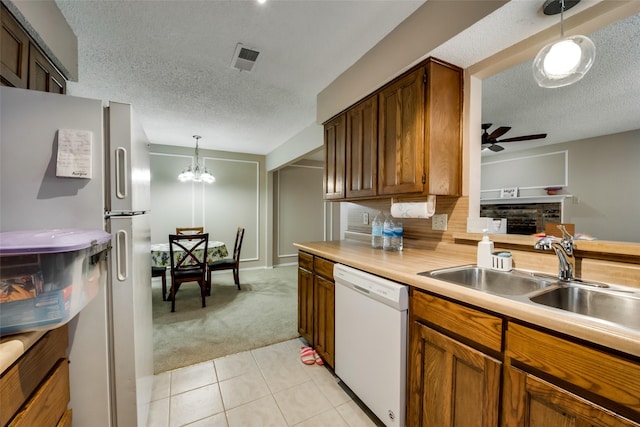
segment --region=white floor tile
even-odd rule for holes
[[[312,380],[302,384],[274,394],[276,401],[289,425],[293,425],[317,415],[333,407],[328,400],[321,394],[318,388]]]
[[[214,361],[218,381],[222,381],[251,372],[252,371],[258,370],[258,366],[255,361],[250,351],[243,352],[216,359]]]
[[[324,366],[302,364],[299,357],[302,341],[296,339],[236,354],[159,374],[154,377],[153,394],[147,427],[187,426],[192,427],[252,427],[256,426],[341,427],[375,427],[375,423],[371,420],[338,384],[338,379]]]
[[[171,396],[170,401],[170,426],[175,427],[182,426],[211,416],[215,414],[220,413],[224,410],[218,384],[212,384],[193,390]]]
[[[334,407],[324,412],[300,423],[295,425],[295,427],[329,427],[327,426],[336,427],[348,427],[348,425],[345,421],[336,410]]]
[[[225,408],[228,410],[263,397],[269,395],[270,391],[260,371],[255,370],[240,376],[234,377],[219,383]]]
[[[168,396],[167,398],[156,400],[150,403],[149,418],[148,416],[147,427],[169,427],[169,410],[170,400]]]
[[[216,376],[213,361],[209,361],[171,371],[171,395],[179,394],[189,390],[212,384],[216,382]]]
[[[288,425],[272,395],[268,395],[260,399],[227,411],[227,416],[229,427],[267,426],[272,427],[287,427]]]

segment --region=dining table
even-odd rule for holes
[[[170,243],[157,243],[155,244],[151,244],[151,264],[155,267],[171,267],[170,254]],[[209,241],[207,249],[207,262],[210,262],[224,258],[228,256],[228,252],[225,243],[220,241]],[[174,248],[174,257],[176,262],[179,254]],[[196,254],[202,254],[202,249],[196,249]]]

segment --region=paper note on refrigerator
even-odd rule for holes
[[[92,132],[84,130],[62,129],[58,129],[58,142],[57,161],[56,176],[60,177],[83,178],[92,178]]]

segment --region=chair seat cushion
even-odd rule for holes
[[[161,275],[166,273],[166,267],[164,266],[152,266],[152,274],[159,274]]]
[[[215,260],[208,263],[209,268],[219,267],[224,266],[234,266],[235,262],[233,258],[225,258],[223,259]]]
[[[192,268],[184,268],[176,269],[174,272],[174,276],[177,278],[181,278],[197,276],[201,276],[204,274],[204,270],[201,268],[196,267]]]

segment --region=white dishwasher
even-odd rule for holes
[[[408,287],[392,281],[339,264],[334,267],[335,292],[335,373],[386,426],[405,427],[406,392]]]

